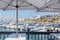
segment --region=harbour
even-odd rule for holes
[[[0,40],[60,40],[60,0],[0,0]]]

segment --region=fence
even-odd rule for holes
[[[56,33],[60,33],[60,32],[56,31],[58,32],[48,32],[50,31],[46,32],[31,32],[30,33],[29,28],[27,32],[17,32],[20,33],[25,33],[27,35],[26,40],[52,40],[50,34],[53,33],[51,34]],[[15,31],[0,31],[0,40],[5,40],[5,38],[7,38],[9,34],[16,33]]]

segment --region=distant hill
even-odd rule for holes
[[[20,20],[20,22],[21,22],[28,23],[26,22],[30,23],[34,22],[39,23],[46,23],[50,22],[51,23],[55,23],[60,22],[60,14],[52,14],[54,15],[50,15],[40,16],[35,16],[31,18],[25,18],[24,20]]]

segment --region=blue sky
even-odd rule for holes
[[[57,14],[59,12],[37,12],[34,10],[19,10],[19,18],[21,19],[25,18],[29,18],[33,16],[37,16],[40,15],[40,16],[44,15]],[[0,10],[0,17],[3,17],[4,15],[8,17],[8,16],[11,17],[15,17],[15,13],[16,14],[15,10],[5,10],[7,11]]]

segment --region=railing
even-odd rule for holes
[[[17,32],[19,33],[25,33],[27,35],[26,40],[52,40],[50,34],[53,33],[51,34],[56,33],[60,33],[60,32],[56,31],[58,32],[30,32],[29,30],[26,32]],[[10,31],[5,31],[3,32],[4,31],[0,32],[0,40],[5,40],[5,38],[7,38],[9,34],[16,33],[16,32],[12,31],[14,32]]]

